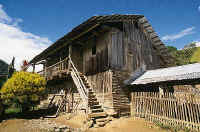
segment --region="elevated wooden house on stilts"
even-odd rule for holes
[[[84,108],[91,118],[95,118],[106,117],[106,115],[120,114],[118,115],[126,114],[130,111],[129,101],[129,91],[125,87],[127,82],[130,77],[140,75],[145,70],[150,70],[165,67],[167,67],[172,64],[172,60],[166,48],[144,16],[140,15],[107,15],[103,16],[94,16],[73,29],[73,30],[61,38],[30,61],[30,64],[34,66],[44,60],[44,68],[42,73],[48,81],[49,92],[60,89],[64,89],[66,93],[70,92],[71,104],[73,110],[76,99],[74,93],[79,93],[82,103],[82,108]]]

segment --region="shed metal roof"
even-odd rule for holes
[[[196,63],[194,64],[185,65],[181,66],[173,67],[159,69],[153,70],[149,70],[147,71],[142,75],[135,80],[131,82],[131,85],[151,84],[152,83],[164,82],[180,80],[196,79],[200,79],[200,63]]]

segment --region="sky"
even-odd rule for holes
[[[14,55],[16,59],[16,68],[19,69],[21,64],[24,59],[29,60],[46,48],[61,37],[73,29],[73,28],[89,18],[95,15],[122,14],[140,14],[146,17],[163,42],[167,45],[174,46],[180,49],[185,45],[192,42],[197,42],[200,47],[200,0],[95,0],[31,0],[22,0],[18,1],[14,0],[0,0],[0,59],[10,63]]]

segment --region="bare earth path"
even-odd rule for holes
[[[125,118],[121,118],[119,119],[115,119],[104,127],[102,128],[91,128],[86,132],[167,132],[167,130],[164,130],[159,128],[152,124],[141,119]],[[0,132],[25,132],[25,131],[21,131],[22,129],[19,128],[26,128],[26,125],[25,125],[28,121],[29,120],[17,119],[12,119],[10,120],[5,121],[1,123],[0,124]],[[83,119],[82,117],[75,117],[74,119],[68,120],[63,117],[58,117],[60,118],[52,119],[52,120],[59,124],[63,125],[67,125],[71,127],[81,127],[81,126]],[[34,132],[30,130],[28,131],[26,131],[26,132]],[[43,131],[37,131],[40,132],[45,132]]]
[[[145,121],[142,119],[126,118],[121,118],[116,120],[115,120],[105,126],[106,127],[100,128],[92,128],[87,131],[88,132],[167,132],[167,130],[164,130],[150,123]]]

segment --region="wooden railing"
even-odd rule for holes
[[[43,70],[36,72],[42,76],[44,76],[44,72],[45,74],[44,70]]]
[[[47,80],[51,77],[55,76],[53,75],[58,75],[58,73],[63,73],[61,72],[65,73],[70,74],[73,80],[75,85],[76,85],[78,91],[87,109],[88,107],[88,90],[85,85],[83,81],[80,76],[80,73],[75,66],[70,57],[65,58],[64,60],[60,61],[57,63],[46,68],[45,69],[45,70],[39,73],[45,76]]]
[[[68,64],[69,58],[68,57],[64,59],[48,67],[46,67],[44,75],[46,78],[51,77],[55,75],[59,72],[63,72],[68,70]]]
[[[74,82],[80,95],[84,102],[85,106],[87,110],[88,113],[88,90],[82,80],[80,76],[80,72],[77,70],[70,57],[69,58],[69,66],[71,70],[71,75]]]
[[[187,127],[191,129],[199,131],[200,129],[200,100],[199,96],[196,96],[188,94],[187,93],[178,95],[178,94],[175,95],[171,93],[166,93],[162,94],[149,92],[133,92],[132,95],[131,111],[131,115],[138,117],[142,117],[147,119],[153,122],[160,123],[172,126],[173,127],[180,127],[184,128]]]

